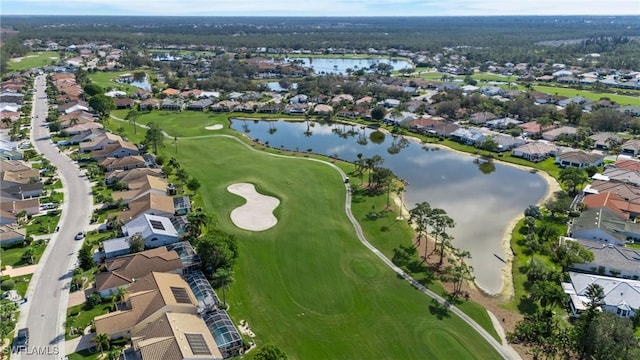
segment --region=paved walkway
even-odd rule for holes
[[[95,333],[89,333],[71,340],[65,341],[65,346],[66,354],[64,355],[69,355],[76,352],[90,348],[94,345],[92,341],[95,337]]]
[[[517,360],[521,359],[520,355],[505,341],[502,343],[499,342],[481,326],[465,313],[434,292],[428,289],[418,282],[396,265],[376,248],[368,242],[359,223],[353,215],[351,208],[351,197],[350,184],[346,184],[345,212],[353,227],[360,242],[386,264],[390,268],[401,277],[407,281],[419,291],[432,298],[458,316],[470,326],[494,348],[504,359]],[[347,177],[343,170],[333,163],[313,158],[299,157],[277,154],[268,154],[272,156],[307,161],[312,161],[322,163],[332,167],[340,174],[344,181]],[[209,135],[185,138],[178,138],[185,140],[199,138],[220,137],[229,138],[237,141],[251,151],[259,151],[235,136],[223,134]],[[501,327],[495,329],[500,333]]]
[[[0,270],[0,275],[8,275],[11,277],[21,276],[25,275],[32,274],[36,271],[37,265],[37,264],[33,265],[32,265],[14,268],[12,266],[8,265],[6,266],[5,270]]]

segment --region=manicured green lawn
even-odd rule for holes
[[[581,90],[551,86],[533,86],[534,90],[550,94],[569,97],[580,96],[593,100],[598,100],[602,98],[607,98],[621,105],[640,105],[640,97],[636,96],[630,96],[614,94],[602,92],[594,92],[585,90]]]
[[[49,215],[45,215],[33,217],[30,222],[27,226],[27,235],[41,235],[50,233],[54,232],[57,225],[59,221],[61,215],[59,210],[51,210],[55,212]],[[63,194],[54,192],[52,199],[55,199],[60,202],[62,201]],[[58,215],[54,215],[57,211]]]
[[[257,336],[256,342],[279,344],[292,358],[309,359],[345,358],[440,358],[485,359],[498,357],[491,347],[457,317],[448,315],[438,320],[439,309],[425,296],[400,279],[358,241],[344,213],[345,188],[337,172],[326,165],[298,159],[283,159],[249,151],[235,140],[223,138],[181,140],[178,161],[203,183],[200,190],[204,208],[219,214],[220,227],[235,234],[239,238],[240,256],[234,272],[236,280],[228,295],[231,313],[236,320],[247,319]],[[274,211],[280,222],[272,229],[257,233],[238,229],[230,221],[229,212],[244,203],[243,199],[226,191],[227,186],[237,182],[252,182],[261,193],[278,197],[282,204]]]
[[[70,354],[68,357],[69,360],[97,360],[100,355],[100,353],[96,352],[92,353],[88,350],[83,350],[78,352]]]
[[[15,59],[10,59],[8,63],[9,69],[13,71],[20,71],[36,67],[50,65],[52,61],[59,61],[59,52],[48,51],[46,52],[42,52],[30,53],[24,57],[19,61],[15,61]]]
[[[107,314],[111,308],[111,304],[101,304],[89,309],[86,303],[85,303],[68,308],[67,311],[67,319],[65,323],[65,336],[66,340],[80,336],[78,335],[70,335],[70,328],[78,328],[83,330],[93,321],[96,316]]]
[[[28,274],[28,275],[19,276],[11,278],[15,281],[16,286],[14,288],[20,296],[24,297],[26,294],[27,289],[32,276],[32,274]]]
[[[30,265],[26,261],[22,260],[22,256],[28,248],[32,248],[34,251],[34,257],[35,263],[37,263],[46,249],[46,245],[44,244],[34,242],[33,244],[27,247],[17,247],[6,249],[4,247],[1,251],[0,256],[2,260],[2,265],[4,266],[8,265],[13,267],[17,267]]]

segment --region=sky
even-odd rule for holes
[[[277,0],[273,1],[259,0],[0,0],[0,14],[7,15],[140,15],[195,16],[386,16],[447,16],[528,15],[633,15],[640,16],[640,0],[455,0],[317,0],[313,2],[297,0]]]

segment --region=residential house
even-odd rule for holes
[[[559,153],[556,157],[555,163],[559,164],[561,167],[565,167],[570,166],[575,167],[582,168],[590,166],[598,166],[603,164],[604,159],[604,155],[592,153],[587,153],[583,151],[577,150],[575,151],[570,151]]]
[[[202,99],[191,102],[187,107],[187,110],[198,111],[203,111],[208,108],[214,103],[211,99],[205,98],[206,99]]]
[[[87,153],[92,151],[104,149],[107,145],[116,143],[123,140],[121,136],[108,132],[98,130],[94,129],[95,130],[89,130],[87,135],[89,135],[89,141],[82,142],[79,147],[80,152]]]
[[[614,182],[629,184],[635,186],[640,186],[640,172],[625,169],[621,168],[616,168],[608,167],[602,174],[598,174],[594,175],[595,179]]]
[[[590,194],[597,194],[606,192],[610,192],[615,194],[619,196],[627,201],[632,201],[635,203],[640,203],[640,188],[630,184],[608,181],[598,180],[594,180],[593,182],[585,187],[583,191],[585,195]]]
[[[139,105],[140,112],[141,111],[147,111],[156,110],[160,109],[161,103],[162,105],[162,100],[153,98],[149,98],[142,100]]]
[[[614,133],[608,132],[601,132],[590,136],[590,138],[594,140],[594,145],[596,149],[601,150],[609,150],[610,145],[614,142],[622,145],[623,139],[618,136]]]
[[[588,209],[596,209],[605,207],[612,211],[625,220],[638,218],[637,217],[640,213],[640,203],[628,201],[616,194],[611,192],[604,192],[597,194],[589,194],[584,197],[582,202],[586,207]]]
[[[2,210],[14,214],[18,214],[23,211],[30,215],[34,215],[39,214],[40,210],[40,203],[39,198],[24,198],[21,196],[8,193],[5,189],[0,189],[0,210]]]
[[[18,222],[16,217],[13,213],[3,210],[0,209],[0,226],[1,226]]]
[[[602,275],[608,275],[625,278],[631,278],[637,281],[640,277],[640,251],[627,247],[580,240],[575,240],[583,247],[593,253],[594,257],[593,261],[586,263],[577,263],[570,266],[571,269]]]
[[[227,112],[232,111],[235,107],[239,105],[239,103],[235,101],[229,100],[224,100],[211,105],[211,110],[215,112]]]
[[[475,125],[480,125],[484,124],[488,121],[493,120],[497,118],[497,116],[491,112],[485,111],[481,112],[478,112],[471,114],[469,118],[469,122]]]
[[[511,118],[510,117],[506,117],[504,118],[500,118],[492,120],[486,121],[486,126],[492,129],[505,129],[517,126],[517,125],[522,124],[522,122]]]
[[[383,103],[385,108],[395,108],[399,106],[401,102],[401,101],[397,99],[393,99],[389,98],[390,99],[385,99]]]
[[[134,107],[134,100],[130,98],[123,97],[119,97],[114,99],[114,104],[116,109],[130,109]]]
[[[134,169],[142,168],[146,168],[147,164],[143,157],[139,155],[135,155],[131,156],[126,156],[118,158],[114,157],[108,157],[99,162],[100,166],[104,168],[108,172],[112,172],[118,170],[124,171]]]
[[[298,94],[293,96],[289,99],[289,103],[292,104],[306,104],[308,101],[308,96],[304,94]]]
[[[640,307],[640,281],[634,280],[615,278],[597,275],[569,272],[570,283],[562,283],[563,290],[570,298],[570,307],[574,316],[577,317],[586,310],[590,301],[587,295],[587,291],[592,284],[598,284],[604,291],[603,304],[599,307],[604,311],[617,315],[624,318],[629,318],[633,317]]]
[[[635,239],[640,239],[640,224],[625,221],[626,217],[620,212],[615,212],[605,207],[601,207],[594,209],[589,209],[582,212],[579,217],[573,219],[570,225],[570,232],[569,236],[578,239],[617,245],[623,245],[628,241]]]
[[[632,140],[629,140],[622,144],[621,149],[621,155],[625,155],[629,156],[636,157],[640,154],[640,140],[636,139]]]
[[[91,151],[91,158],[97,161],[101,161],[107,158],[120,158],[130,156],[134,156],[139,154],[139,150],[135,145],[127,141],[120,140],[115,143],[107,144],[103,149]]]
[[[486,136],[479,129],[471,128],[459,128],[451,133],[451,138],[459,142],[469,145],[474,145],[481,142],[485,140]]]
[[[640,160],[632,158],[628,158],[626,159],[622,158],[620,159],[614,163],[614,167],[620,169],[630,170],[633,171],[640,172]]]
[[[137,180],[147,176],[152,176],[162,178],[164,178],[164,176],[161,169],[141,168],[134,168],[136,169],[122,170],[118,169],[110,172],[106,174],[105,181],[107,185],[109,185],[114,183],[120,181],[127,183]]]
[[[111,258],[107,256],[109,260],[105,261],[104,270],[95,274],[95,290],[103,297],[111,296],[115,293],[116,289],[121,287],[126,289],[137,280],[152,272],[157,272],[181,274],[183,265],[178,253],[165,247],[159,247],[157,248],[148,250],[132,254]],[[105,241],[105,253],[107,251]]]
[[[224,358],[226,358],[243,355],[244,350],[244,346],[242,338],[233,322],[228,314],[225,310],[218,310],[214,312],[209,312],[202,314],[202,318],[210,331],[213,335],[217,345]]]
[[[555,126],[551,125],[548,125],[544,126],[540,125],[537,121],[533,120],[535,121],[530,121],[519,125],[517,126],[523,130],[523,135],[525,136],[529,136],[537,134],[541,134],[544,130],[551,129]]]
[[[78,144],[91,141],[97,138],[102,137],[105,133],[104,129],[90,129],[81,132],[73,136],[69,140],[69,144]]]
[[[124,200],[127,204],[130,200],[134,200],[148,193],[153,193],[157,195],[165,195],[170,185],[167,182],[164,178],[151,175],[146,175],[134,180],[127,182],[128,189],[124,191],[120,191],[112,193],[113,200]]]
[[[576,134],[578,130],[574,127],[566,126],[562,126],[557,128],[545,131],[542,133],[542,137],[544,140],[551,141],[555,141],[559,136],[564,135],[569,135]]]
[[[96,333],[107,334],[110,339],[126,338],[131,339],[133,333],[160,318],[166,313],[176,313],[197,314],[197,302],[187,283],[178,274],[151,272],[136,281],[128,287],[128,293],[125,294],[122,309],[104,315],[96,316],[94,320]]]
[[[157,215],[169,217],[173,216],[175,212],[173,199],[169,196],[148,191],[132,200],[131,199],[127,200],[127,205],[128,209],[122,212],[118,213],[118,219],[126,222],[138,217],[143,214]]]
[[[154,248],[173,243],[178,241],[178,233],[168,217],[145,214],[143,214],[125,224],[122,229],[125,236],[132,236],[139,233],[145,240],[145,248]]]
[[[104,129],[103,125],[101,123],[95,122],[85,122],[87,123],[77,124],[69,127],[63,130],[65,131],[68,135],[73,136],[85,131],[91,130],[93,129],[100,130]]]
[[[13,222],[13,224],[0,225],[0,245],[4,246],[13,244],[24,241],[26,237],[26,228],[19,228],[17,224]]]
[[[333,114],[333,107],[329,105],[323,104],[319,104],[314,107],[314,114],[319,115]]]
[[[505,90],[500,87],[496,86],[482,86],[479,91],[483,94],[483,95],[491,97],[492,96],[501,96],[504,94]]]
[[[502,134],[495,134],[491,136],[498,145],[497,151],[500,152],[508,151],[521,146],[525,144],[526,142],[524,139],[517,137],[510,136]]]
[[[217,345],[212,333],[203,320],[198,315],[183,313],[164,313],[160,318],[135,328],[132,332],[132,345],[136,358],[142,360],[154,360],[160,358],[164,360],[182,360],[203,359],[222,360],[223,356]]]
[[[184,108],[184,102],[180,99],[166,98],[162,100],[160,107],[161,110],[176,111],[182,111]]]

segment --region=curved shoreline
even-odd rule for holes
[[[522,213],[510,221],[503,232],[501,244],[505,255],[505,264],[502,268],[502,287],[499,293],[493,293],[483,288],[475,281],[469,282],[471,286],[475,288],[484,295],[495,298],[499,297],[505,300],[509,300],[514,296],[515,292],[513,281],[513,260],[514,256],[511,244],[511,239],[513,231],[518,222],[524,217],[524,209],[522,209]],[[547,190],[544,196],[538,201],[537,205],[543,204],[548,200],[552,198],[555,192],[561,190],[559,183],[545,171],[537,171],[536,174],[539,174],[547,184]],[[431,146],[474,158],[479,158],[483,156],[471,153],[452,148],[436,142],[432,143],[425,143],[422,139],[411,135],[399,135],[422,146]],[[499,158],[493,158],[490,160],[525,171],[530,171],[536,168],[504,161]],[[339,124],[346,124],[356,126],[367,126],[367,125],[340,119],[332,121]],[[281,120],[296,122],[303,122],[307,120],[303,118],[296,119],[283,119]],[[376,130],[392,135],[390,131],[381,126]],[[402,214],[409,214],[409,210],[402,201],[403,210]],[[240,120],[255,118],[235,117],[229,117],[229,122],[234,118]],[[265,119],[276,121],[281,119]],[[396,194],[391,195],[396,199]],[[312,122],[317,120],[308,119]]]

